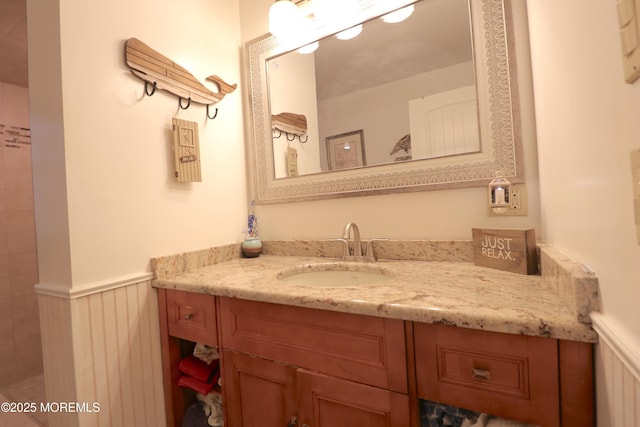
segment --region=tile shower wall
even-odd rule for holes
[[[38,280],[31,165],[31,148],[28,135],[29,123],[28,88],[21,87],[0,82],[0,386],[10,384],[16,381],[42,372],[42,357],[38,311],[38,305],[34,287]]]

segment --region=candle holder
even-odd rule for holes
[[[496,172],[496,178],[491,181],[488,186],[490,194],[490,206],[494,213],[499,214],[504,214],[510,206],[511,188],[511,183],[504,177],[502,172]]]

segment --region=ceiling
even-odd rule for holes
[[[346,42],[330,37],[320,41],[320,47],[315,54],[317,95],[319,100],[326,99],[376,86],[473,60],[468,0],[428,0],[416,4],[415,11],[411,17],[399,24],[387,24],[376,18],[365,24],[362,34],[352,40]]]
[[[0,0],[0,82],[8,83],[19,86],[28,87],[27,46],[27,30],[26,7],[26,0]]]

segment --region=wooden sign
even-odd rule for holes
[[[487,267],[522,274],[537,274],[538,270],[538,261],[534,229],[520,230],[480,229],[472,229],[474,257],[475,265]]]
[[[201,171],[198,126],[197,122],[193,122],[172,118],[173,129],[174,145],[175,169],[175,176],[178,182],[202,182]]]

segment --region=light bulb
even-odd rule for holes
[[[396,23],[401,22],[408,18],[414,11],[414,4],[387,14],[381,17],[382,20],[387,23]]]
[[[277,0],[271,7],[269,11],[269,29],[270,33],[279,38],[288,38],[295,34],[300,29],[302,18],[301,14],[296,5],[292,2],[288,0]]]
[[[358,25],[341,32],[336,35],[336,38],[340,40],[348,40],[352,39],[356,37],[362,32],[363,27],[362,25]]]
[[[315,42],[311,43],[302,47],[298,49],[298,53],[303,54],[309,54],[315,52],[319,47],[319,42]]]

